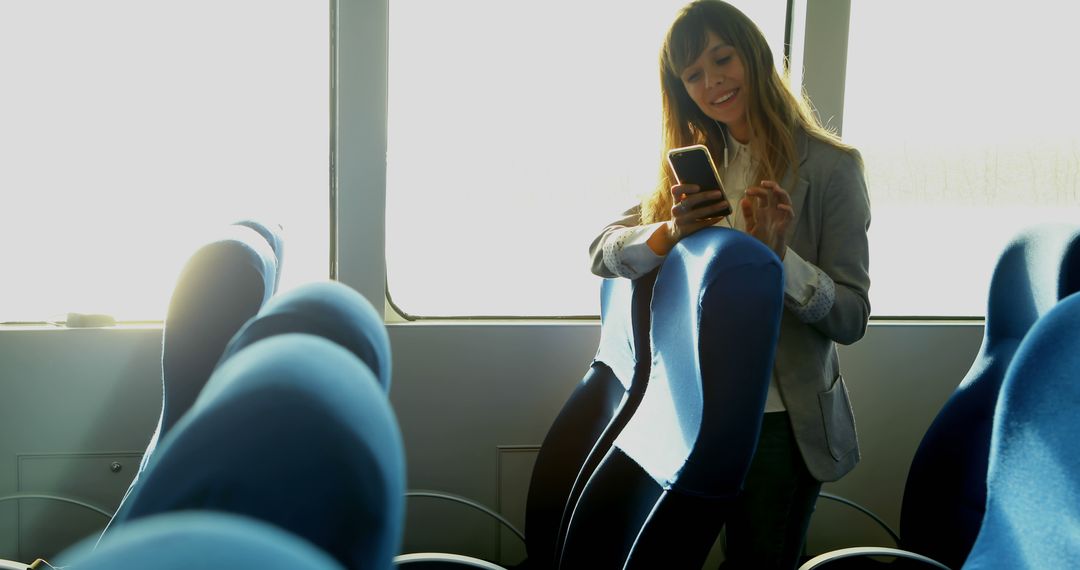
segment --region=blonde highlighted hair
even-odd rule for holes
[[[703,113],[690,97],[681,79],[681,72],[700,56],[706,47],[707,35],[710,31],[734,48],[745,69],[744,91],[747,96],[747,122],[750,127],[750,148],[755,167],[752,180],[779,180],[788,170],[797,168],[795,133],[800,126],[809,135],[839,148],[851,150],[821,125],[805,97],[794,95],[785,78],[777,72],[772,53],[760,29],[738,9],[720,0],[695,0],[683,8],[669,29],[659,57],[662,103],[662,124],[663,150],[658,187],[641,202],[641,217],[643,225],[669,219],[672,202],[670,189],[676,182],[666,163],[666,154],[670,149],[693,144],[705,144],[714,156],[721,156],[724,146],[725,128]]]

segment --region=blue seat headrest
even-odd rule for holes
[[[401,435],[387,395],[366,365],[346,349],[324,338],[291,332],[260,340],[234,354],[216,370],[191,410],[162,441],[127,502],[124,518],[112,526],[163,512],[194,509],[230,512],[263,520],[298,535],[326,551],[346,567],[388,567],[401,544],[405,475]]]
[[[978,354],[956,390],[939,412],[920,443],[909,469],[901,511],[900,532],[905,548],[930,556],[950,566],[959,566],[969,553],[984,517],[986,502],[986,481],[994,412],[1005,376],[1019,344],[1034,323],[1061,299],[1080,288],[1080,225],[1047,224],[1030,227],[1018,233],[1000,253],[991,277],[983,341]]]
[[[264,237],[271,247],[277,261],[275,279],[275,284],[280,285],[281,275],[284,262],[284,244],[283,229],[280,224],[272,224],[256,219],[245,219],[233,223],[233,225],[241,226],[250,228],[254,230]]]
[[[324,337],[346,348],[363,361],[375,374],[384,390],[389,390],[392,374],[391,350],[388,334],[381,315],[364,296],[348,286],[336,281],[307,283],[275,296],[232,339],[221,358],[222,363],[236,352],[261,339],[284,333],[305,333]]]
[[[659,482],[693,494],[717,496],[737,493],[756,443],[773,363],[783,301],[783,267],[776,255],[755,238],[728,228],[706,228],[680,241],[661,267],[653,292],[651,336],[653,362],[646,391],[641,404],[615,443]]]
[[[1080,558],[1080,541],[1077,533],[1080,528],[1080,464],[1080,413],[1080,292],[1061,301],[1036,322],[1020,345],[1006,374],[994,419],[987,487],[987,508],[981,529],[965,568],[1065,568],[1074,566]]]
[[[171,297],[163,329],[162,372],[164,400],[159,432],[166,433],[187,410],[209,377],[228,342],[244,323],[256,313],[272,295],[276,285],[277,260],[268,242],[252,228],[230,225],[222,230],[217,238],[207,242],[193,253],[182,269]]]
[[[1021,232],[1005,247],[995,266],[988,297],[986,332],[987,339],[1005,338],[1019,341],[1038,318],[1063,298],[1080,290],[1080,226],[1068,224],[1050,224],[1031,227]]]
[[[309,543],[278,528],[250,518],[206,511],[156,514],[112,532],[94,548],[93,538],[63,551],[56,560],[57,567],[68,567],[83,570],[114,570],[122,568],[145,570],[190,570],[196,568],[257,568],[261,570],[342,570],[342,566]]]
[[[271,247],[278,259],[282,259],[284,254],[284,246],[283,229],[281,225],[268,223],[262,220],[254,219],[243,219],[233,223],[233,225],[251,228],[264,237]]]

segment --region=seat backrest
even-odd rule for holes
[[[1019,344],[1033,324],[1061,299],[1080,289],[1080,225],[1046,225],[1031,228],[1017,235],[1002,252],[995,266],[990,283],[983,341],[978,355],[958,388],[941,409],[924,436],[913,459],[906,483],[901,513],[900,537],[904,548],[932,558],[954,568],[962,564],[975,540],[985,511],[986,497],[986,478],[994,411],[1004,375]]]
[[[163,405],[156,439],[166,434],[194,402],[231,338],[271,297],[276,286],[277,258],[270,244],[258,231],[245,226],[231,225],[223,230],[223,236],[200,247],[191,257],[182,270],[171,297],[163,329],[162,363]]]
[[[271,523],[316,545],[347,568],[388,568],[400,548],[403,531],[405,476],[401,434],[385,391],[367,366],[346,349],[326,339],[312,335],[287,333],[260,340],[232,355],[214,373],[193,407],[163,440],[128,501],[130,507],[113,519],[115,529],[146,516],[181,510],[209,510],[236,513]]]
[[[241,226],[250,228],[254,230],[264,237],[270,245],[275,255],[277,262],[274,283],[275,284],[274,291],[276,292],[281,282],[281,277],[284,264],[284,260],[285,240],[283,236],[284,231],[281,225],[269,223],[256,219],[244,219],[233,223],[233,225]]]
[[[562,568],[680,568],[700,568],[724,521],[727,509],[740,490],[757,442],[775,353],[783,299],[783,268],[778,258],[759,241],[743,233],[725,228],[707,228],[681,240],[662,265],[653,292],[651,323],[652,366],[641,403],[589,481],[574,510],[561,556]]]
[[[276,527],[250,518],[206,511],[170,513],[148,517],[117,530],[95,548],[92,541],[81,543],[65,551],[54,561],[57,568],[76,568],[80,570],[114,570],[123,568],[145,570],[189,570],[199,568],[282,570],[343,570],[342,566],[309,543]]]
[[[220,234],[197,249],[184,264],[171,296],[163,328],[162,355],[162,406],[158,423],[141,460],[139,468],[116,512],[124,510],[127,497],[138,483],[140,475],[161,439],[190,407],[205,384],[230,339],[273,295],[281,262],[279,255],[282,240],[263,225],[252,221],[226,226]]]
[[[266,303],[254,318],[245,323],[228,344],[221,358],[223,362],[242,349],[264,338],[284,333],[304,333],[324,337],[346,348],[364,362],[375,374],[384,390],[389,391],[392,372],[391,353],[389,337],[382,317],[365,297],[345,284],[335,281],[305,283],[275,296]]]
[[[583,379],[578,384],[552,424],[543,441],[532,471],[526,506],[525,525],[526,551],[530,566],[538,568],[552,568],[560,545],[560,540],[575,502],[592,472],[600,462],[640,401],[647,378],[649,364],[648,333],[649,304],[656,272],[652,272],[636,280],[604,279],[601,285],[600,305],[601,311],[600,341],[597,352]]]
[[[1080,455],[1080,365],[1080,296],[1078,292],[1061,301],[1038,320],[1021,343],[1006,373],[994,419],[989,463],[987,508],[981,529],[963,569],[1019,569],[1074,568],[1080,558]]]

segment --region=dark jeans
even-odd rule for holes
[[[822,484],[810,475],[798,449],[791,428],[787,412],[765,413],[758,445],[744,485],[744,489],[726,526],[727,544],[725,570],[753,569],[758,570],[781,569],[785,570],[796,569],[801,559],[806,532]]]

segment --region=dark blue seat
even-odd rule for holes
[[[275,276],[275,293],[280,285],[284,262],[285,240],[283,234],[284,230],[280,224],[274,224],[256,219],[244,219],[233,223],[234,225],[251,228],[264,237],[270,245],[276,257],[277,261]]]
[[[844,549],[820,555],[804,564],[799,570],[833,568],[869,556],[893,555],[912,567],[973,570],[1037,570],[1075,567],[1080,557],[1080,478],[1080,439],[1077,435],[1080,424],[1080,334],[1080,293],[1075,293],[1056,304],[1034,323],[1017,348],[1004,375],[993,421],[988,470],[986,511],[972,548],[962,564],[948,565],[906,550],[870,547]]]
[[[1004,377],[1018,347],[1034,323],[1064,298],[1080,290],[1080,226],[1055,224],[1031,227],[1019,233],[1001,252],[991,277],[983,341],[975,360],[956,390],[939,412],[920,442],[907,477],[900,516],[900,532],[885,528],[896,538],[899,549],[916,553],[952,568],[959,568],[967,557],[981,526],[986,508],[987,474],[995,410]],[[852,553],[829,564],[830,568],[866,567],[874,563],[867,559],[857,559]],[[911,565],[901,556],[894,563],[901,566]]]
[[[228,344],[221,358],[222,363],[233,354],[255,342],[274,335],[289,333],[304,333],[324,337],[346,348],[364,362],[375,374],[384,390],[389,391],[392,373],[391,349],[388,334],[381,315],[363,295],[346,285],[336,281],[306,283],[275,296],[266,303],[254,318],[245,323]]]
[[[166,513],[146,518],[114,531],[94,549],[93,541],[85,542],[68,549],[56,559],[56,567],[83,570],[109,570],[126,569],[149,570],[189,570],[203,568],[266,570],[342,570],[342,566],[309,543],[280,529],[253,519],[220,513],[205,512]]]
[[[125,508],[126,498],[137,485],[141,474],[161,439],[190,407],[207,381],[231,338],[274,294],[282,262],[282,238],[261,222],[250,220],[227,226],[220,235],[198,248],[183,266],[171,296],[162,334],[162,407],[156,428],[151,437],[137,472],[117,509],[118,513]]]
[[[655,281],[651,318],[652,364],[642,401],[590,479],[573,511],[561,557],[561,568],[701,568],[741,487],[757,442],[773,363],[783,303],[783,271],[779,258],[756,239],[735,230],[709,227],[682,240],[665,260]]]
[[[280,262],[270,243],[261,232],[246,226],[233,224],[225,228],[220,239],[208,242],[197,250],[183,267],[171,297],[163,329],[162,366],[163,404],[155,441],[168,432],[190,407],[205,384],[230,339],[272,296],[276,288],[276,276]]]
[[[601,287],[601,334],[597,353],[584,378],[577,386],[550,427],[541,446],[531,474],[525,521],[528,568],[549,568],[553,566],[573,509],[588,480],[638,406],[644,393],[650,364],[648,331],[651,300],[656,271],[633,281],[622,279],[605,279]]]
[[[137,484],[141,473],[161,438],[190,407],[205,383],[231,337],[276,291],[283,261],[283,238],[273,226],[251,219],[230,224],[196,249],[183,265],[171,295],[163,330],[161,379],[162,387],[162,406],[158,423],[151,437],[139,467],[125,495],[125,499]],[[47,497],[98,510],[93,506],[64,497]],[[15,500],[23,497],[14,494],[6,499]],[[117,510],[124,508],[124,498]]]
[[[591,474],[581,473],[571,490],[558,538],[558,559],[544,565],[531,549],[527,568],[605,569],[612,568],[700,568],[724,521],[725,512],[739,491],[756,444],[774,355],[782,306],[783,275],[780,260],[757,240],[734,230],[709,228],[681,241],[656,274],[636,283],[631,296],[625,279],[604,282],[602,338],[596,361],[609,359],[602,368],[595,364],[567,405],[581,408],[559,418],[543,443],[574,439],[574,424],[601,419],[607,427],[611,421],[594,410],[611,410],[611,405],[622,401],[618,430],[580,431],[590,435],[601,433],[600,442],[588,452],[586,462],[600,460]],[[500,567],[489,562],[465,557],[425,553],[398,557],[398,566],[419,570],[463,567],[489,569]],[[548,481],[534,469],[532,485]],[[650,326],[652,346],[641,330],[642,326]]]
[[[914,457],[906,484],[900,522],[901,547],[930,557],[956,568],[965,560],[979,530],[985,510],[987,469],[994,412],[1004,374],[1017,347],[1032,325],[1061,299],[1080,290],[1080,227],[1072,225],[1046,225],[1032,228],[1021,233],[1004,249],[995,267],[990,286],[983,342],[976,358],[962,382],[940,411],[924,436]]]
[[[1006,374],[994,420],[987,484],[988,494],[986,513],[974,546],[964,565],[964,570],[1075,568],[1080,560],[1080,401],[1080,292],[1061,301],[1036,323],[1020,345]]]
[[[562,535],[569,522],[569,513],[589,478],[639,403],[644,392],[649,366],[648,330],[650,302],[655,271],[636,280],[606,279],[601,284],[601,327],[599,348],[584,377],[577,385],[546,434],[533,467],[526,504],[524,533],[489,509],[465,498],[438,491],[411,491],[409,496],[421,496],[456,501],[488,513],[512,530],[525,542],[527,559],[516,567],[543,569],[554,567]],[[461,567],[492,567],[488,562],[440,553],[415,553],[398,559],[398,566],[413,570]]]
[[[370,369],[348,350],[324,338],[306,334],[286,333],[259,340],[235,353],[217,368],[192,408],[163,440],[128,500],[128,507],[113,520],[114,529],[159,513],[184,510],[206,510],[228,512],[262,520],[311,542],[347,568],[387,568],[400,547],[404,514],[405,471],[401,435],[386,393]]]

